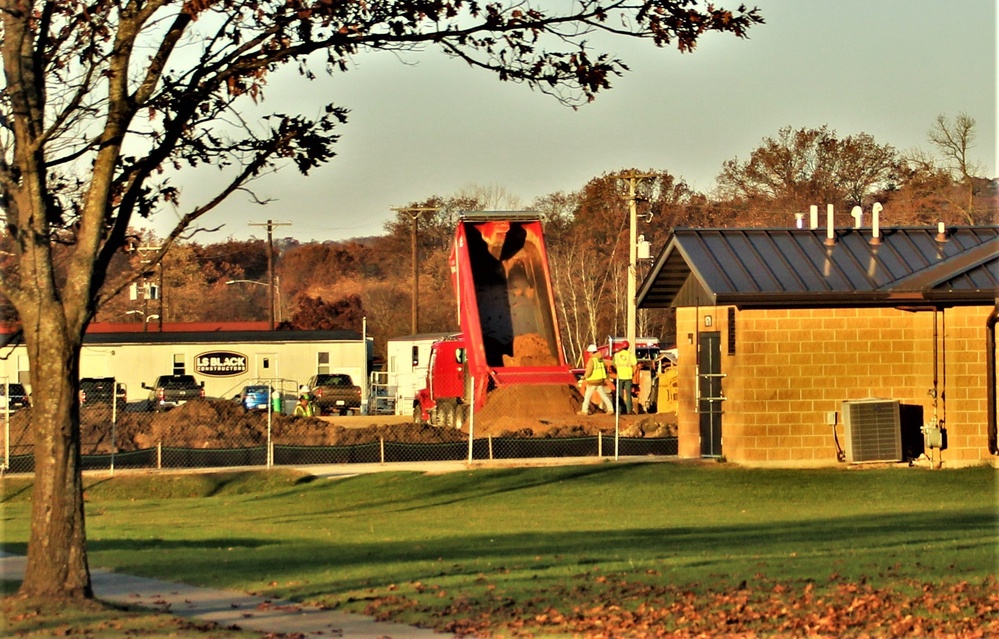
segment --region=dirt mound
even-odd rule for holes
[[[496,436],[531,437],[568,437],[594,435],[598,433],[613,433],[615,428],[615,416],[601,413],[586,415],[579,415],[582,397],[576,386],[562,384],[508,386],[491,391],[488,402],[474,417],[474,437]],[[672,436],[676,434],[676,415],[620,415],[617,423],[623,436],[634,437],[655,437]]]
[[[564,416],[534,417],[510,415],[503,415],[481,420],[477,415],[473,425],[475,437],[542,437],[546,438],[591,436],[599,433],[613,434],[615,430],[615,415],[600,414],[582,415],[575,414]],[[664,437],[676,435],[676,416],[664,415],[620,415],[617,424],[621,437]]]
[[[565,384],[539,384],[537,385],[512,385],[496,389],[490,392],[486,404],[476,415],[476,420],[485,423],[505,416],[538,418],[571,416],[578,412],[582,399],[576,387]]]
[[[574,387],[564,384],[547,384],[543,385],[518,385],[502,387],[491,391],[485,406],[475,414],[473,427],[475,436],[532,436],[536,432],[542,433],[557,429],[582,426],[583,416],[577,415],[582,398]]]
[[[160,441],[167,446],[202,448],[219,448],[264,445],[269,427],[272,440],[282,444],[307,446],[364,444],[384,439],[388,441],[421,442],[454,441],[462,439],[461,433],[412,424],[377,424],[377,416],[371,416],[372,423],[366,427],[352,428],[336,425],[317,417],[298,417],[280,414],[271,414],[269,423],[267,412],[246,412],[238,403],[213,400],[195,400],[161,415],[145,414],[147,421],[142,431],[133,433],[126,428],[118,439],[119,447],[131,442],[138,448],[147,448]]]
[[[465,431],[408,423],[387,423],[387,418],[375,415],[365,418],[366,425],[346,427],[323,419],[272,414],[269,423],[267,412],[245,412],[240,403],[224,400],[195,400],[164,413],[133,411],[127,410],[118,414],[113,429],[110,408],[88,407],[81,411],[81,445],[83,454],[107,454],[113,451],[112,441],[117,442],[117,452],[155,448],[159,443],[166,447],[212,449],[255,447],[265,445],[270,430],[272,440],[280,444],[309,446],[326,445],[359,445],[383,440],[412,443],[431,443],[465,441],[468,436],[467,425]],[[578,416],[579,394],[573,387],[565,385],[511,387],[495,391],[484,409],[475,415],[474,437],[573,437],[615,432],[614,415]],[[620,434],[630,437],[660,437],[675,434],[675,417],[652,415],[624,416],[620,417]],[[13,456],[31,453],[30,408],[13,413],[10,418],[10,451]],[[0,446],[4,443],[0,428]]]

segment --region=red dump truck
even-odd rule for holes
[[[498,389],[517,387],[544,391],[546,386],[574,392],[576,379],[566,361],[556,320],[555,306],[541,221],[536,213],[465,213],[458,222],[450,258],[452,281],[456,295],[461,332],[436,343],[432,346],[426,384],[414,401],[414,421],[461,429],[467,419],[473,396],[475,411],[482,409]]]

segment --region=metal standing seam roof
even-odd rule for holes
[[[872,229],[835,229],[835,244],[826,246],[826,229],[675,229],[638,292],[638,308],[664,308],[695,303],[707,305],[733,304],[741,308],[887,306],[992,304],[999,295],[999,226],[948,227],[944,241],[937,241],[937,228],[911,227],[882,229],[880,243],[872,243]]]

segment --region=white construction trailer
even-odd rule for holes
[[[389,397],[394,397],[394,413],[400,415],[408,415],[413,413],[413,402],[418,392],[425,384],[431,349],[433,343],[454,333],[425,333],[391,338],[386,341],[386,370],[385,378],[386,392]]]

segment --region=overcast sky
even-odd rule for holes
[[[631,72],[613,81],[613,89],[575,111],[528,87],[506,82],[430,50],[422,54],[377,53],[359,57],[351,72],[288,88],[292,101],[281,100],[282,84],[273,82],[267,93],[272,111],[299,105],[305,115],[315,115],[319,104],[331,101],[352,110],[333,161],[303,178],[292,165],[253,184],[256,195],[273,200],[264,207],[239,194],[203,220],[203,227],[225,226],[215,234],[197,237],[203,242],[266,236],[259,224],[272,220],[286,225],[275,228],[275,236],[321,241],[382,234],[393,209],[434,195],[449,196],[471,185],[499,186],[522,198],[525,205],[538,195],[581,189],[590,178],[628,168],[666,170],[700,191],[711,191],[724,160],[746,157],[782,127],[829,127],[842,137],[863,132],[900,150],[915,148],[931,151],[926,135],[938,114],[966,113],[977,120],[978,140],[972,154],[988,176],[997,176],[997,12],[994,0],[758,0],[766,24],[753,27],[748,40],[720,34],[704,37],[692,55],[655,47],[648,42],[611,41],[611,51],[631,66]],[[162,235],[174,216],[163,213],[155,227]],[[181,184],[193,195],[204,185]],[[735,7],[739,3],[717,0],[719,5]]]

